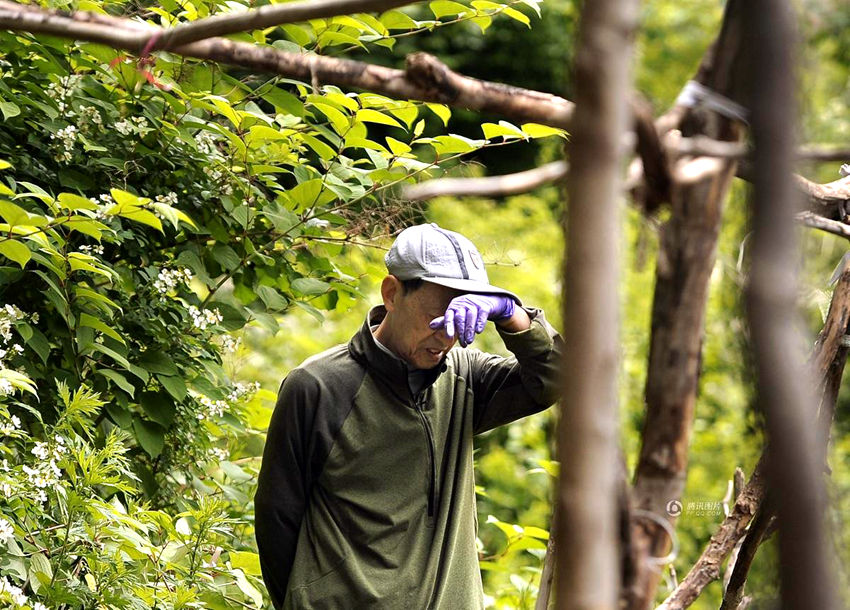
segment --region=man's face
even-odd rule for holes
[[[393,301],[391,313],[393,319],[394,351],[409,364],[416,368],[427,369],[435,367],[455,342],[457,338],[448,338],[443,327],[433,331],[428,325],[433,319],[444,315],[447,307],[452,298],[461,295],[459,291],[426,282],[416,290],[406,292],[399,285],[399,294]]]

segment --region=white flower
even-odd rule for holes
[[[15,429],[19,429],[20,428],[21,422],[18,416],[14,415],[12,415],[10,419],[12,425]]]
[[[45,605],[40,602],[35,602],[32,606],[32,610],[50,610]]]
[[[12,598],[13,602],[22,607],[28,603],[28,597],[23,593],[22,589],[8,582],[6,578],[2,577],[0,580],[0,593],[8,593]]]
[[[47,443],[43,442],[37,442],[31,450],[32,454],[42,460],[46,459],[48,457],[49,451]]]
[[[178,203],[178,198],[176,192],[170,192],[166,195],[158,195],[155,197],[155,201],[166,204],[172,206],[176,206]]]
[[[98,110],[92,106],[82,106],[79,110],[80,126],[87,126],[91,125],[95,126],[102,126],[102,118]]]
[[[0,484],[0,490],[5,498],[8,499],[12,498],[13,493],[11,485],[7,482],[2,483],[4,484]]]
[[[14,530],[10,522],[0,516],[0,540],[5,540],[14,536]]]
[[[210,325],[223,321],[223,317],[217,308],[211,310],[207,309],[201,310],[194,306],[189,306],[188,311],[193,320],[193,325],[197,328],[204,330]]]
[[[133,131],[133,125],[128,121],[122,119],[114,124],[114,128],[122,135],[130,135]]]
[[[8,379],[2,378],[4,379],[0,379],[0,396],[7,396],[13,394],[15,390],[14,386],[11,383]]]
[[[195,141],[199,152],[209,155],[215,152],[215,140],[212,134],[206,131],[201,131],[195,135]]]
[[[89,245],[82,245],[79,247],[79,251],[86,254],[95,254],[102,255],[104,252],[104,245],[97,245],[93,246]]]
[[[228,334],[221,337],[221,344],[222,350],[226,353],[234,353],[238,348],[241,344],[242,340],[241,337],[237,338],[232,336]]]
[[[72,155],[77,138],[77,126],[70,125],[52,134],[50,139],[54,141],[54,158],[58,161],[71,161]]]
[[[192,273],[187,269],[170,269],[164,268],[159,271],[157,279],[154,282],[155,289],[162,294],[166,294],[174,289],[179,285],[192,279]]]
[[[24,352],[24,348],[19,344],[16,344],[12,345],[12,350],[19,354],[21,354]]]

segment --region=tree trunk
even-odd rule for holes
[[[744,10],[749,46],[748,74],[751,81],[752,132],[754,143],[752,218],[752,259],[747,301],[758,383],[758,401],[765,414],[769,445],[767,466],[768,484],[777,502],[782,608],[828,610],[836,607],[830,563],[827,558],[824,533],[824,497],[822,452],[818,445],[815,399],[799,349],[796,292],[797,251],[793,215],[801,206],[791,178],[795,124],[795,108],[792,10],[785,1],[749,0]]]
[[[577,101],[569,149],[571,166],[567,180],[566,263],[564,287],[565,346],[563,410],[560,420],[559,455],[561,462],[556,521],[558,560],[556,566],[557,607],[561,609],[615,609],[618,600],[620,563],[617,494],[619,472],[617,390],[619,339],[619,305],[618,301],[622,140],[630,125],[627,102],[630,85],[633,37],[637,16],[637,0],[598,0],[584,4],[575,70]]]
[[[635,507],[673,523],[678,515],[687,472],[688,450],[698,383],[705,311],[724,201],[737,166],[733,159],[717,163],[716,170],[699,180],[685,185],[674,181],[672,185],[672,216],[662,229],[657,265],[649,360],[645,393],[647,409],[638,464],[635,473],[634,497]],[[729,0],[720,34],[703,61],[696,80],[716,93],[734,99],[741,95],[740,72],[734,70],[741,48],[740,1]],[[625,593],[628,608],[639,610],[649,607],[654,598],[660,575],[649,560],[650,556],[663,556],[670,546],[669,536],[655,521],[642,519],[634,524],[633,537],[640,558],[635,586]],[[674,109],[671,115],[685,136],[708,136],[714,140],[738,142],[743,134],[742,124],[712,110],[698,106]],[[671,120],[668,129],[677,125]]]

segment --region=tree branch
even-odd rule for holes
[[[441,196],[461,196],[502,197],[529,192],[543,185],[558,181],[566,176],[569,167],[565,161],[557,161],[529,170],[506,175],[475,178],[443,178],[425,181],[412,185],[405,186],[401,194],[404,199],[412,201],[422,201]]]
[[[744,535],[747,525],[762,502],[764,495],[764,474],[766,455],[764,451],[749,481],[737,498],[733,509],[718,528],[700,557],[676,589],[657,610],[681,610],[691,605],[709,583],[720,577],[720,566],[740,538]],[[828,429],[835,409],[838,388],[850,348],[843,346],[841,340],[850,330],[850,265],[844,263],[834,291],[825,323],[815,342],[809,361],[813,376],[821,381],[821,398],[820,411],[817,418],[821,430]]]
[[[416,3],[416,0],[302,0],[283,4],[272,4],[242,12],[217,15],[182,24],[172,28],[165,29],[148,51],[171,49],[202,40],[236,33],[262,29],[290,23],[304,22],[308,20],[360,13],[381,12],[394,8]]]
[[[404,71],[356,61],[293,53],[219,38],[210,38],[173,48],[172,52],[189,57],[235,65],[261,72],[276,74],[308,82],[317,82],[371,91],[396,99],[442,103],[457,107],[498,114],[519,122],[534,122],[561,128],[569,127],[574,104],[555,95],[467,77],[453,72],[435,58],[423,53],[409,55]],[[70,15],[0,0],[0,27],[11,30],[46,34],[104,44],[117,49],[139,52],[139,40],[147,41],[156,33],[162,34],[162,28],[134,21],[79,11]]]
[[[766,539],[766,535],[775,518],[775,513],[769,501],[765,500],[761,504],[747,531],[746,536],[735,560],[734,567],[719,610],[738,610],[743,599],[744,588],[749,571],[758,549],[762,542]]]

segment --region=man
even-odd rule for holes
[[[307,360],[284,379],[269,429],[255,501],[257,539],[263,575],[275,608],[392,608],[465,610],[484,606],[476,548],[477,523],[473,474],[473,435],[547,408],[555,400],[561,340],[538,309],[524,308],[512,292],[490,285],[482,260],[474,245],[461,235],[427,223],[400,232],[385,260],[389,274],[380,285],[384,305],[371,310],[362,328],[350,341]],[[512,357],[506,358],[470,349],[451,349],[456,341],[467,347],[490,319],[494,321]]]

